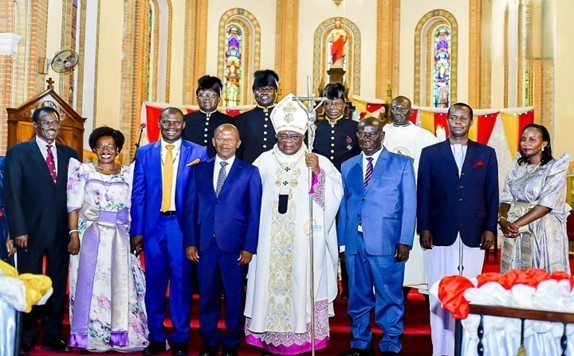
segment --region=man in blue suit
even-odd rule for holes
[[[236,158],[235,153],[241,143],[238,129],[230,124],[223,124],[216,129],[212,141],[217,153],[215,158],[194,167],[185,201],[184,222],[184,240],[188,259],[198,264],[198,271],[200,295],[200,332],[204,347],[199,355],[206,356],[218,356],[219,345],[223,344],[223,356],[236,356],[244,324],[243,313],[244,283],[248,265],[257,247],[261,205],[262,186],[258,168]],[[221,285],[225,299],[226,331],[222,338],[217,325],[220,317],[221,303]]]
[[[456,103],[449,108],[447,116],[450,137],[443,142],[424,148],[421,154],[418,176],[418,202],[417,223],[421,246],[427,250],[427,268],[429,288],[444,276],[459,274],[459,266],[464,276],[471,278],[481,273],[484,259],[484,251],[492,246],[497,232],[498,194],[498,179],[497,158],[493,148],[468,140],[469,130],[473,123],[473,109],[465,103]],[[431,332],[433,347],[433,355],[454,355],[454,322],[449,313],[441,308],[440,301],[430,293]]]
[[[139,148],[137,152],[133,183],[131,214],[132,218],[131,233],[131,245],[137,255],[143,248],[146,268],[146,307],[148,319],[150,344],[144,351],[144,355],[156,355],[165,350],[167,337],[164,325],[165,311],[165,298],[169,281],[170,289],[169,303],[173,329],[171,337],[174,355],[187,355],[187,344],[190,334],[190,318],[192,295],[192,264],[186,258],[183,246],[183,211],[185,194],[191,174],[192,165],[208,158],[206,148],[181,139],[185,124],[182,111],[176,108],[166,108],[161,113],[159,122],[162,138],[158,141]]]
[[[414,169],[411,159],[387,151],[382,145],[384,134],[381,121],[373,117],[367,117],[359,122],[357,135],[362,153],[344,162],[342,168],[344,194],[339,213],[339,245],[345,247],[346,263],[349,275],[350,293],[348,307],[348,312],[351,318],[351,330],[353,334],[351,349],[346,355],[359,356],[374,354],[371,347],[372,338],[370,312],[375,308],[375,323],[385,332],[379,346],[383,355],[396,355],[403,349],[399,338],[403,332],[404,300],[402,289],[405,264],[412,246],[415,227],[416,203]]]

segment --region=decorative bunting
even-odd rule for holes
[[[499,114],[498,112],[489,114],[483,115],[477,115],[475,125],[473,125],[477,127],[477,135],[475,139],[478,142],[485,145],[488,144],[490,138]]]

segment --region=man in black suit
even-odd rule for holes
[[[67,169],[69,158],[77,158],[76,150],[56,142],[60,125],[59,114],[53,107],[42,107],[33,112],[33,124],[36,137],[30,141],[16,144],[7,151],[6,162],[4,200],[9,219],[9,231],[17,249],[17,266],[19,273],[41,274],[44,255],[46,259],[46,275],[52,279],[53,294],[44,306],[33,308],[31,313],[23,315],[22,351],[26,353],[30,351],[38,338],[37,319],[42,318],[42,348],[58,352],[70,351],[60,334],[63,320],[66,295],[66,287],[69,257],[67,250],[69,238],[67,220]]]
[[[216,152],[212,142],[215,129],[221,125],[231,123],[232,121],[231,117],[218,111],[217,108],[221,97],[222,83],[220,79],[214,76],[204,75],[198,81],[198,86],[196,92],[197,100],[199,107],[199,111],[184,115],[184,119],[186,124],[183,133],[183,139],[207,147],[207,151],[210,158],[214,157]]]
[[[259,156],[262,153],[272,149],[276,142],[276,134],[270,119],[271,112],[275,106],[275,101],[277,94],[279,77],[273,70],[259,70],[254,73],[254,81],[252,87],[257,107],[240,115],[235,118],[235,125],[239,130],[242,140],[242,144],[237,153],[239,158],[249,163],[253,163]]]

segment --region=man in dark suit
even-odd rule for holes
[[[162,139],[137,149],[133,183],[131,217],[131,246],[137,255],[143,247],[146,267],[146,295],[145,299],[149,330],[149,345],[144,351],[144,355],[156,355],[166,349],[166,331],[164,326],[166,293],[169,281],[170,290],[169,301],[173,331],[171,337],[174,355],[187,355],[187,344],[190,334],[190,319],[192,295],[192,265],[186,258],[183,246],[183,211],[186,189],[188,185],[192,165],[208,159],[205,147],[180,139],[185,125],[182,112],[176,108],[166,108],[161,113],[159,123]]]
[[[350,292],[348,308],[353,336],[351,343],[352,349],[345,355],[354,356],[366,356],[374,354],[371,348],[372,336],[370,311],[374,308],[376,325],[383,329],[383,337],[378,347],[383,355],[398,355],[402,348],[400,337],[403,332],[404,306],[404,298],[402,290],[405,262],[408,260],[415,229],[416,207],[414,168],[410,158],[391,153],[382,146],[384,135],[381,121],[373,117],[367,117],[359,122],[357,136],[363,153],[350,159],[343,163],[341,172],[343,180],[344,196],[340,206],[338,235],[339,245],[345,247]]]
[[[195,166],[186,197],[184,223],[184,240],[188,259],[198,264],[198,269],[200,296],[200,332],[204,347],[199,355],[206,356],[218,356],[219,344],[223,345],[223,356],[236,356],[244,324],[243,313],[244,285],[247,267],[257,247],[262,192],[261,179],[257,168],[236,158],[234,154],[241,144],[237,128],[229,123],[217,127],[213,141],[218,156],[213,159]],[[226,331],[222,338],[217,325],[220,317],[221,301],[221,285],[225,299]]]
[[[492,246],[497,232],[498,194],[498,171],[496,154],[493,148],[471,141],[468,136],[470,128],[473,123],[473,109],[465,103],[456,103],[449,108],[447,117],[450,136],[446,141],[423,148],[419,164],[417,192],[418,198],[417,224],[421,246],[427,250],[427,267],[429,287],[445,276],[459,274],[461,267],[463,276],[471,278],[481,273],[484,259],[484,251]],[[431,326],[433,349],[433,355],[452,355],[454,351],[454,321],[447,311],[443,310],[439,300],[431,295],[430,300]]]
[[[222,124],[233,122],[231,117],[217,110],[218,105],[221,98],[222,83],[220,79],[216,77],[208,75],[204,75],[198,81],[198,86],[196,91],[196,95],[199,107],[199,111],[193,113],[185,114],[184,119],[186,124],[183,133],[184,139],[206,147],[209,157],[214,157],[216,153],[212,141],[214,130]]]
[[[66,296],[66,287],[69,257],[67,249],[69,238],[67,220],[67,169],[69,158],[77,158],[77,153],[72,148],[56,142],[60,125],[59,113],[52,107],[43,107],[34,111],[32,120],[36,136],[33,140],[15,145],[7,151],[4,197],[9,221],[10,235],[17,249],[17,265],[19,273],[42,274],[43,257],[46,257],[46,274],[52,279],[53,293],[45,306],[33,308],[32,312],[23,316],[22,352],[28,353],[38,339],[37,319],[42,317],[42,348],[53,351],[62,352],[70,351],[60,334],[63,320]]]
[[[275,100],[277,95],[279,76],[273,70],[259,70],[254,73],[254,81],[252,87],[257,107],[240,115],[235,118],[235,124],[239,130],[243,142],[237,153],[239,158],[249,163],[253,163],[259,156],[262,153],[272,149],[276,142],[276,132],[270,120],[270,116],[275,105]]]

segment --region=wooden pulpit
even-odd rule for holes
[[[85,118],[82,117],[54,91],[49,79],[49,84],[48,89],[25,103],[16,108],[7,108],[8,118],[8,148],[18,143],[31,140],[35,135],[32,119],[32,115],[35,110],[41,107],[49,106],[54,108],[59,112],[61,124],[57,141],[73,148],[78,152],[79,161],[83,161],[83,146],[84,124]]]

